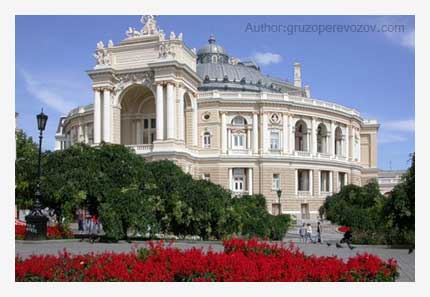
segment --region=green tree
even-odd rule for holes
[[[354,185],[349,185],[342,187],[341,191],[327,198],[322,208],[322,212],[328,220],[338,224],[366,230],[375,230],[379,228],[381,223],[381,219],[380,212],[383,205],[384,199],[383,195],[379,192],[379,187],[376,181],[371,181],[371,182],[362,187]]]
[[[401,243],[414,243],[415,231],[414,233],[415,227],[415,152],[411,156],[411,165],[403,177],[401,182],[394,187],[386,201],[382,211],[386,221],[386,232],[389,236],[388,241],[392,243],[394,242]]]
[[[32,137],[28,137],[22,130],[16,132],[16,149],[15,172],[15,204],[20,208],[28,208],[32,206],[33,199],[36,187],[37,181],[38,151],[38,145],[33,141]]]
[[[64,219],[68,222],[73,218],[76,208],[85,207],[89,209],[91,214],[99,215],[100,219],[107,230],[113,229],[108,225],[113,221],[107,219],[114,216],[108,212],[115,210],[104,207],[104,212],[100,213],[101,204],[112,202],[112,193],[122,193],[126,190],[132,188],[142,189],[144,185],[144,160],[126,147],[120,145],[102,144],[96,148],[83,144],[76,144],[65,150],[48,153],[44,159],[43,178],[42,177],[43,203],[55,212],[60,224]]]

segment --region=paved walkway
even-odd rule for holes
[[[293,234],[293,230],[286,238],[286,242],[294,242],[295,246],[308,255],[329,256],[335,255],[343,259],[346,259],[359,253],[367,252],[378,256],[384,259],[393,258],[397,260],[400,268],[400,276],[399,281],[415,281],[415,252],[408,254],[408,250],[400,249],[389,249],[384,247],[372,246],[357,246],[351,251],[345,244],[344,248],[338,248],[334,245],[328,246],[325,244],[306,244],[297,242],[298,237],[290,239]],[[122,241],[118,243],[99,243],[79,242],[79,240],[55,240],[35,242],[21,241],[15,241],[15,254],[25,258],[33,254],[57,254],[65,249],[69,252],[76,254],[83,254],[91,252],[97,253],[106,251],[117,252],[129,252],[136,248],[147,246],[147,242],[136,242],[128,243]],[[202,248],[206,251],[210,248],[215,251],[222,251],[223,248],[220,242],[182,241],[175,241],[172,246],[182,249],[189,249],[193,247]]]

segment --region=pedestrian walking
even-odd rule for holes
[[[305,243],[307,243],[308,239],[313,243],[314,243],[314,240],[312,238],[312,228],[310,223],[308,223],[306,228]]]
[[[304,222],[301,227],[299,229],[300,242],[305,242],[306,231],[306,227]]]
[[[82,209],[79,209],[78,212],[78,233],[81,234],[84,232],[84,214]]]
[[[321,244],[322,244],[321,234],[322,232],[322,227],[320,222],[318,220],[317,227],[317,242]]]
[[[96,215],[93,215],[90,220],[90,229],[89,227],[90,241],[92,243],[94,243],[98,233],[98,219]]]

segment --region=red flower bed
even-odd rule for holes
[[[344,233],[351,230],[351,228],[347,226],[341,226],[336,229],[340,232]]]
[[[367,254],[358,255],[345,262],[336,257],[326,257],[306,256],[292,245],[288,248],[254,240],[242,240],[234,239],[224,242],[225,251],[218,253],[210,250],[206,253],[199,249],[192,249],[184,251],[164,246],[163,242],[155,243],[151,242],[149,249],[140,249],[136,252],[115,254],[110,253],[79,255],[71,255],[65,251],[57,256],[47,255],[33,255],[24,260],[18,257],[15,261],[15,281],[141,281],[282,281],[286,282],[293,281],[394,281],[398,275],[396,262],[392,260],[386,262],[375,256]]]
[[[48,226],[47,231],[47,238],[50,239],[56,239],[71,238],[74,236],[73,235],[70,231],[62,230],[57,226]],[[19,224],[15,224],[15,238],[18,239],[24,239],[26,230],[26,225]]]

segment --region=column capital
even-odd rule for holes
[[[107,90],[112,92],[114,89],[114,87],[112,86],[93,86],[93,91],[98,91],[100,92],[107,91]]]

